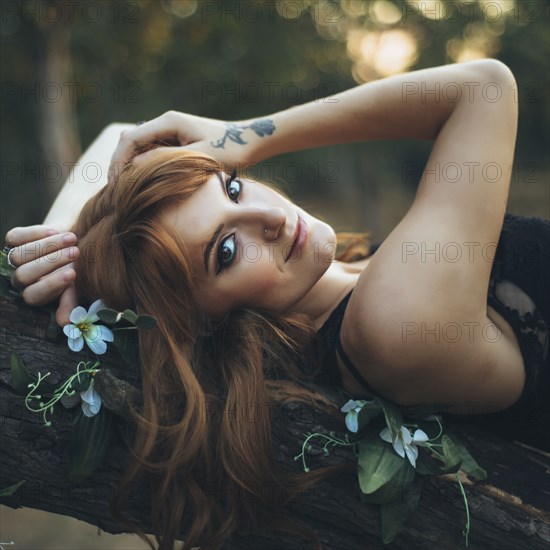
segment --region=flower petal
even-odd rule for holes
[[[107,307],[106,306],[102,299],[98,299],[92,303],[88,311],[87,317],[90,322],[95,322],[100,319],[97,315],[97,311],[101,309],[105,309]]]
[[[358,424],[357,413],[354,411],[356,410],[352,410],[347,413],[345,420],[346,425],[349,431],[356,433],[358,430]]]
[[[80,394],[82,401],[82,410],[86,416],[92,416],[98,413],[100,409],[102,402],[100,395],[93,389],[94,384],[94,380],[92,379],[88,388],[86,391],[80,392]]]
[[[68,341],[68,345],[71,350],[75,352],[78,352],[82,350],[84,343],[84,341],[82,337],[78,337],[80,338],[73,339],[69,338]]]
[[[403,457],[405,456],[404,446],[402,441],[398,438],[397,437],[393,444],[394,449],[399,456]]]
[[[419,451],[415,448],[407,445],[405,448],[405,451],[409,460],[414,469],[416,466],[416,459],[418,452]],[[414,451],[416,451],[416,455],[415,453]]]
[[[429,438],[427,434],[422,430],[421,429],[417,429],[414,433],[413,438],[413,442],[420,445],[429,440]]]
[[[405,444],[408,445],[412,442],[412,437],[410,433],[409,429],[404,426],[401,426],[401,436]]]
[[[76,339],[82,336],[82,332],[81,331],[76,325],[72,324],[68,324],[64,326],[63,331],[66,336],[71,339]]]
[[[85,339],[87,344],[92,351],[96,354],[98,355],[103,354],[105,353],[107,349],[107,345],[106,344],[103,340],[99,339],[95,339],[95,340],[90,339],[85,335]]]
[[[82,400],[88,403],[92,403],[94,400],[94,382],[93,377],[89,385],[87,390],[79,392]]]
[[[98,330],[99,328],[100,334],[100,338],[105,341],[112,342],[114,341],[114,336],[111,330],[105,326],[101,325],[97,325]]]
[[[101,404],[91,404],[83,401],[81,406],[83,412],[85,416],[90,417],[95,416],[99,411],[101,407]]]
[[[86,319],[87,315],[87,313],[85,309],[81,306],[76,306],[72,311],[69,318],[71,322],[71,323],[78,324],[82,322]]]
[[[381,438],[385,441],[389,443],[392,443],[391,435],[390,431],[388,427],[385,427],[385,428],[381,430],[380,434],[379,434]]]
[[[354,400],[350,400],[342,406],[340,410],[342,411],[340,412],[346,413],[357,406],[357,402]]]

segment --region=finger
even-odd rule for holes
[[[61,267],[65,266],[75,260],[79,254],[78,247],[71,246],[39,258],[31,262],[24,264],[15,270],[11,277],[11,283],[14,288],[21,290],[37,283],[50,275],[57,274],[59,279],[60,273],[57,273]]]
[[[12,246],[17,246],[29,242],[34,241],[56,234],[60,233],[60,229],[54,225],[37,224],[32,226],[18,227],[13,228],[6,233],[4,240],[7,245]]]
[[[56,321],[59,326],[63,327],[70,322],[70,312],[78,305],[77,300],[77,294],[74,282],[72,282],[61,294],[58,308],[56,312]]]
[[[76,277],[76,273],[72,265],[74,264],[69,264],[50,274],[33,284],[26,287],[21,294],[26,304],[33,306],[41,306],[50,303],[59,297],[60,294],[66,289],[68,285],[73,283]]]
[[[71,232],[66,233],[56,234],[45,238],[28,242],[15,247],[10,253],[10,260],[15,267],[19,268],[25,264],[35,261],[40,258],[46,256],[76,243],[77,239],[76,235]],[[40,274],[42,275],[51,271],[51,269]]]
[[[111,158],[109,174],[110,183],[116,174],[117,176],[135,154],[136,148],[155,141],[169,141],[180,145],[186,141],[180,129],[181,121],[178,120],[178,113],[168,112],[160,116],[134,128],[121,132],[120,140]]]

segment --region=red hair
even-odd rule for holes
[[[229,313],[223,321],[213,326],[195,303],[193,270],[183,241],[161,218],[167,207],[190,198],[212,175],[221,172],[222,166],[209,156],[176,148],[159,148],[156,153],[126,166],[115,183],[107,185],[86,203],[73,229],[77,236],[80,254],[74,264],[77,275],[75,284],[83,306],[101,297],[108,307],[121,311],[127,308],[156,317],[157,330],[138,332],[139,361],[143,402],[142,410],[135,412],[136,431],[131,461],[111,500],[112,514],[154,548],[144,533],[120,514],[119,497],[143,471],[149,472],[152,485],[152,528],[160,549],[172,549],[179,535],[185,512],[191,514],[190,528],[186,534],[184,550],[199,544],[203,548],[219,548],[239,527],[275,528],[308,537],[321,549],[320,541],[313,530],[281,514],[281,508],[294,497],[303,493],[329,474],[345,468],[356,471],[356,464],[321,468],[309,473],[284,473],[275,460],[271,436],[271,407],[258,407],[251,423],[246,404],[264,404],[281,394],[317,406],[323,402],[332,410],[336,408],[320,395],[303,387],[318,371],[307,374],[303,360],[319,369],[313,344],[316,326],[303,314],[276,315],[264,310],[245,308]],[[339,258],[345,260],[366,252],[367,241],[352,233],[353,240]],[[275,481],[287,490],[282,493],[260,489]],[[214,486],[222,494],[211,494]]]

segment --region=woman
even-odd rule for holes
[[[510,70],[497,60],[487,59],[416,71],[361,85],[325,101],[298,106],[262,119],[229,123],[173,112],[123,131],[109,167],[110,182],[98,192],[84,183],[64,187],[44,222],[73,232],[49,234],[45,225],[14,229],[6,234],[15,271],[12,281],[28,304],[39,305],[60,297],[57,319],[62,326],[76,303],[86,304],[100,297],[113,309],[132,307],[158,318],[158,331],[139,334],[144,403],[134,450],[156,476],[153,506],[155,533],[162,548],[172,548],[186,503],[197,511],[186,541],[190,546],[210,528],[204,547],[218,547],[237,527],[259,525],[263,520],[280,529],[285,521],[274,514],[279,501],[254,489],[273,479],[288,481],[273,465],[268,412],[256,409],[253,423],[245,420],[243,403],[266,402],[265,380],[280,377],[303,382],[310,364],[321,368],[325,381],[338,381],[351,396],[363,398],[376,393],[403,406],[423,402],[451,405],[448,419],[473,415],[488,427],[545,448],[550,419],[544,393],[548,392],[548,327],[550,323],[548,288],[550,221],[505,215],[517,128],[516,84]],[[284,152],[353,141],[410,138],[435,140],[411,208],[384,242],[356,256],[363,243],[358,237],[336,260],[333,228],[293,204],[282,192],[236,174],[234,170]],[[109,127],[80,160],[81,166],[92,160],[103,165],[121,127]],[[214,499],[205,497],[204,479],[227,485]],[[238,499],[229,487],[257,496],[266,508]],[[332,468],[298,480],[298,489],[310,487]],[[130,482],[141,468],[137,461],[124,479]],[[532,262],[512,253],[530,249]],[[64,255],[40,255],[47,245]],[[273,504],[269,518],[261,513]],[[207,403],[219,404],[211,414]],[[156,148],[160,141],[173,146]]]

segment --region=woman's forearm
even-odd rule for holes
[[[271,135],[262,137],[251,136],[251,162],[258,162],[275,155],[309,148],[360,141],[410,139],[435,139],[444,123],[460,102],[477,100],[484,95],[484,88],[495,74],[496,84],[502,86],[503,64],[493,59],[484,59],[466,63],[454,64],[404,73],[364,84],[330,97],[294,107],[263,118],[270,121],[274,129]],[[252,124],[251,120],[238,123],[244,125]]]
[[[43,223],[56,226],[63,230],[68,230],[72,227],[85,203],[103,187],[107,184],[107,177],[111,156],[116,147],[122,130],[135,127],[135,124],[113,123],[105,128],[86,150],[75,164],[55,201],[49,211]]]

